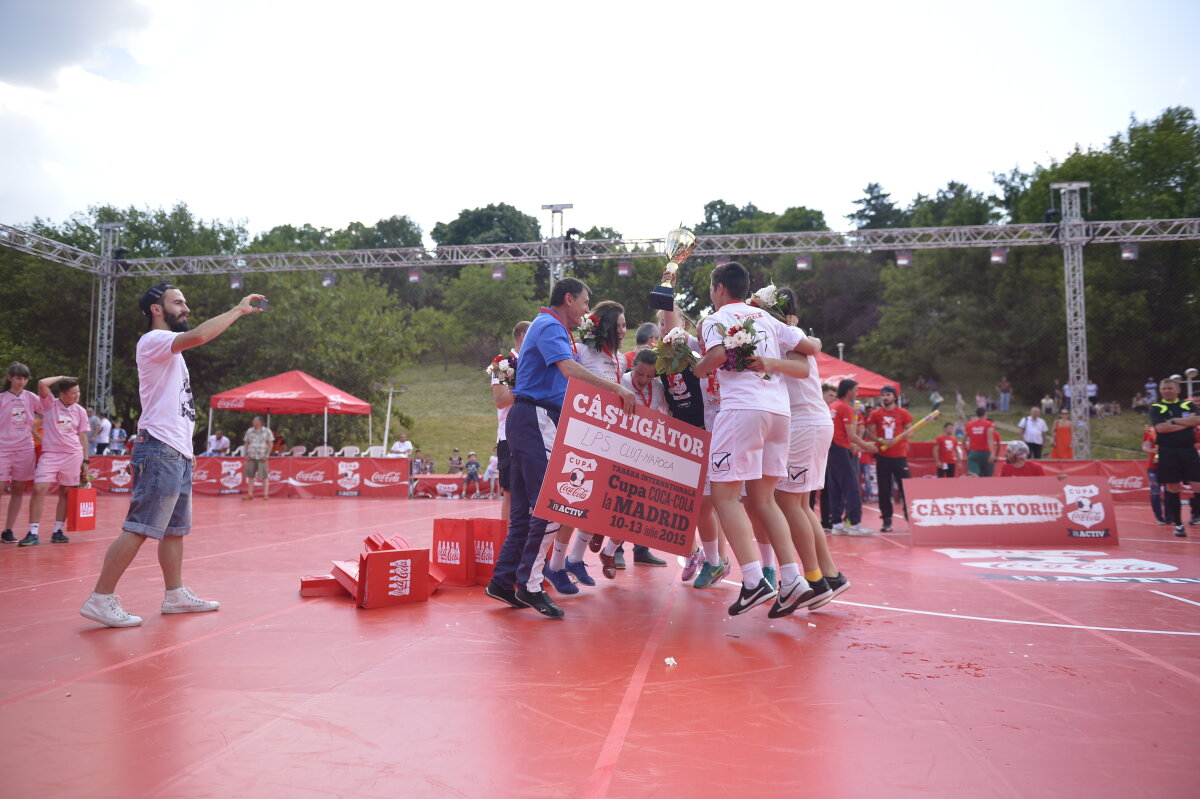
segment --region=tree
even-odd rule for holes
[[[507,204],[490,204],[484,208],[464,209],[457,218],[449,223],[437,223],[430,234],[438,246],[505,243],[532,242],[541,240],[540,227],[536,219]]]
[[[891,195],[883,191],[879,183],[870,183],[864,190],[865,197],[855,200],[853,204],[861,206],[859,210],[847,215],[847,219],[859,229],[870,229],[900,227],[908,226],[907,214],[890,200]]]

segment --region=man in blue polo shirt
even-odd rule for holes
[[[628,389],[591,373],[578,362],[578,351],[570,333],[589,312],[590,291],[582,281],[569,277],[555,283],[549,308],[542,307],[527,331],[518,361],[514,402],[506,422],[506,434],[510,450],[511,512],[507,537],[496,562],[493,575],[484,593],[515,608],[533,607],[548,618],[563,618],[564,612],[541,590],[542,572],[538,566],[546,545],[547,521],[532,514],[548,464],[568,380],[571,376],[619,394],[626,414],[635,413],[635,395]]]

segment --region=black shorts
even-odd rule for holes
[[[498,480],[500,487],[506,492],[510,490],[510,476],[511,456],[507,440],[502,440],[497,443],[498,471],[499,475]]]
[[[1184,482],[1189,482],[1200,487],[1200,454],[1193,447],[1159,447],[1158,482],[1162,485]]]

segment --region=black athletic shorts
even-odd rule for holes
[[[1160,485],[1183,482],[1193,483],[1193,487],[1200,487],[1200,454],[1193,447],[1159,447],[1158,478]]]

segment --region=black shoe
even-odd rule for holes
[[[626,569],[626,562],[624,556],[623,547],[618,547],[614,554],[615,568],[621,570]]]
[[[544,616],[554,619],[560,619],[565,616],[565,612],[551,600],[545,591],[530,592],[523,588],[516,588],[516,597],[528,606],[532,607]]]
[[[761,579],[753,589],[747,589],[742,585],[738,600],[728,608],[729,615],[734,616],[739,615],[768,600],[774,598],[777,594],[776,590],[771,588],[770,584],[765,579]]]
[[[806,602],[799,605],[798,607],[805,607],[810,611],[815,610],[829,603],[833,599],[836,594],[832,583],[826,578],[822,578],[817,581],[807,583],[810,588],[814,591],[814,597]],[[849,587],[849,582],[845,580],[845,586],[844,590]]]
[[[51,541],[53,543],[69,543],[69,538],[61,531],[55,531],[52,536]]]
[[[880,532],[883,533],[891,532],[893,530],[891,520],[883,521]]]
[[[0,536],[0,542],[7,543],[16,543],[17,540],[14,535],[11,529],[5,529]]]
[[[30,532],[22,539],[18,543],[19,546],[24,547],[38,545],[40,542],[39,537]]]
[[[497,583],[493,580],[488,583],[484,590],[485,595],[507,604],[512,607],[517,609],[529,607],[528,603],[524,602],[519,598],[513,588],[502,585]]]
[[[635,547],[634,554],[634,563],[639,565],[660,566],[666,566],[667,562],[653,554],[649,548],[641,547]]]
[[[1174,535],[1177,537],[1186,537],[1186,533],[1185,528],[1183,524],[1176,524],[1174,530]],[[24,539],[21,543],[21,545],[25,545]]]
[[[1188,524],[1193,526],[1200,525],[1200,516],[1194,516],[1189,520]]]
[[[851,584],[849,580],[841,572],[835,577],[827,577],[823,578],[832,590],[831,600],[850,588]]]

